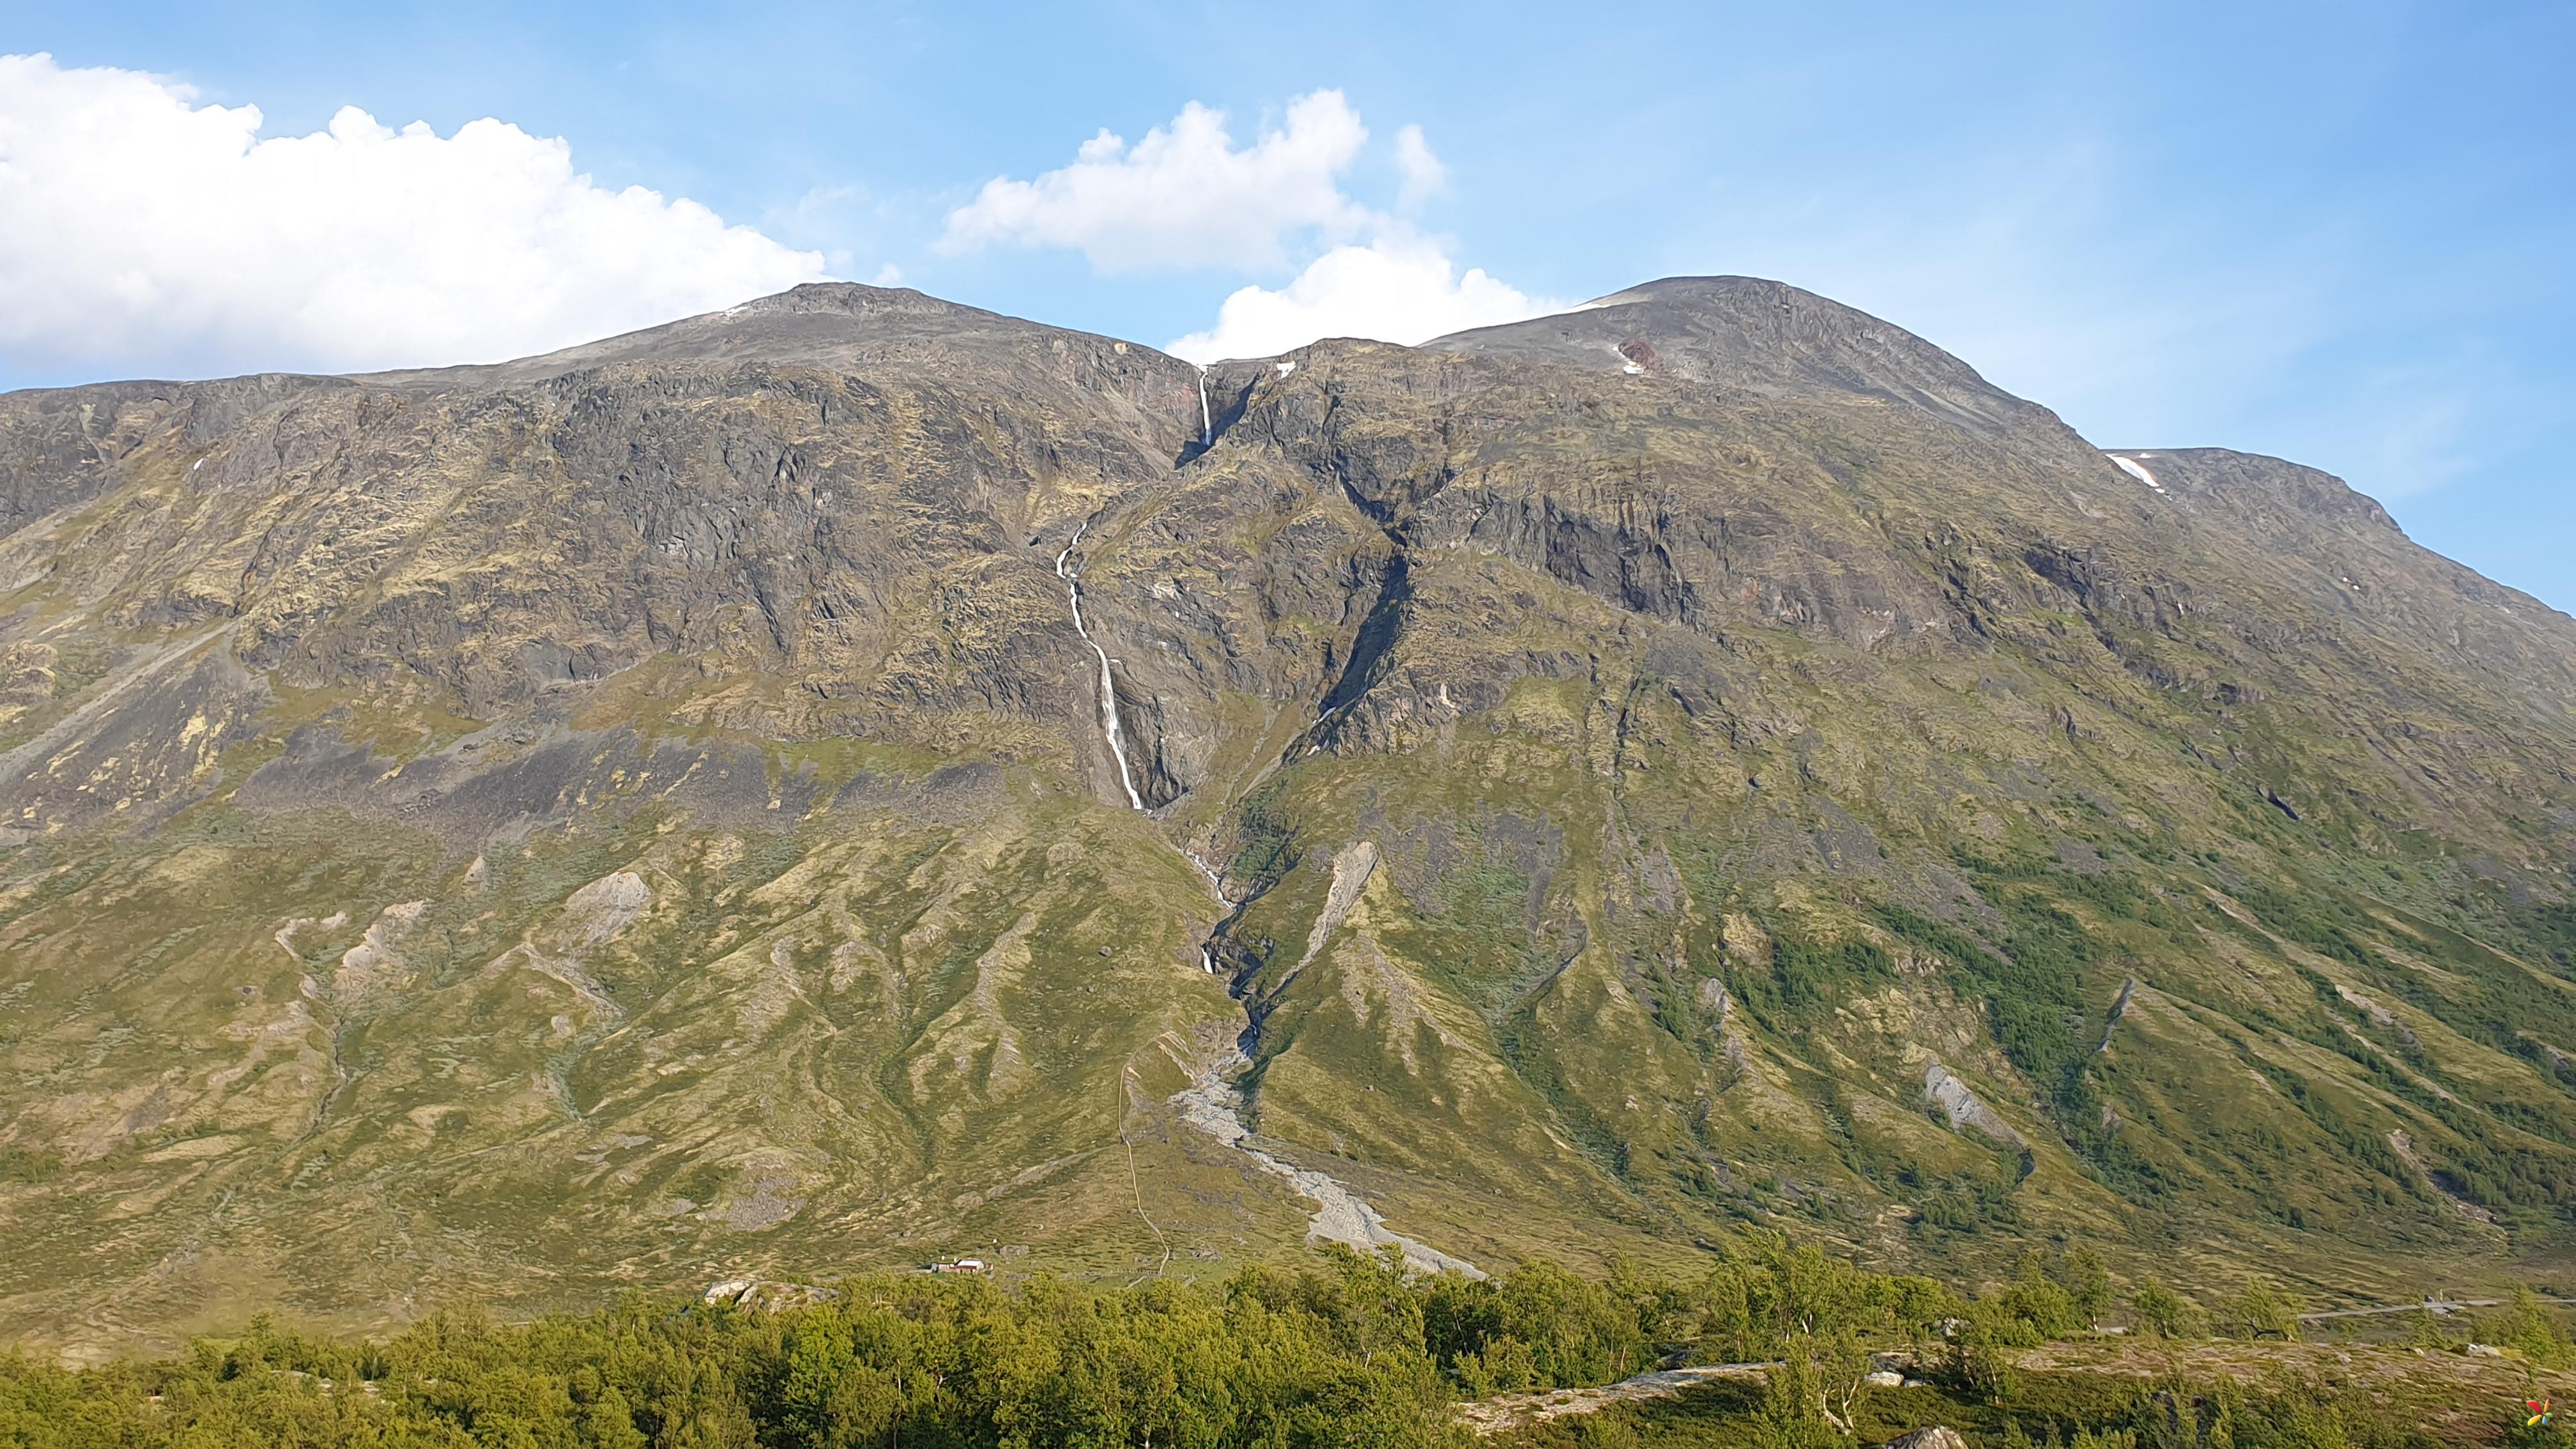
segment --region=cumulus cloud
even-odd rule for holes
[[[136,71],[64,68],[40,54],[0,57],[0,345],[12,370],[370,367],[490,360],[533,353],[727,305],[822,276],[823,256],[791,249],[696,204],[639,187],[607,190],[575,170],[568,144],[485,118],[442,138],[421,122],[395,130],[350,106],[315,135],[263,138],[258,107],[199,105],[191,88]]]
[[[1359,337],[1413,345],[1450,332],[1513,321],[1564,309],[1564,303],[1531,297],[1475,268],[1460,274],[1450,256],[1427,239],[1401,235],[1330,249],[1282,289],[1246,286],[1224,300],[1213,328],[1176,339],[1165,350],[1202,365],[1220,358],[1270,356],[1325,337]]]
[[[1132,146],[1106,129],[1081,146],[1073,164],[1027,181],[996,177],[970,203],[950,213],[941,246],[954,253],[1002,243],[1080,250],[1101,272],[1124,272],[1160,267],[1214,265],[1258,268],[1280,264],[1286,237],[1310,231],[1332,241],[1353,236],[1371,223],[1371,214],[1344,194],[1339,181],[1368,140],[1360,118],[1339,91],[1320,90],[1293,100],[1283,122],[1238,150],[1226,126],[1226,114],[1191,101],[1167,127],[1157,127]]]
[[[1215,265],[1257,273],[1293,265],[1292,246],[1313,258],[1283,287],[1245,286],[1224,299],[1213,327],[1175,340],[1167,350],[1194,361],[1272,355],[1327,336],[1350,336],[1412,344],[1452,331],[1520,319],[1557,309],[1477,269],[1460,270],[1445,248],[1344,192],[1343,181],[1368,142],[1362,119],[1338,90],[1319,90],[1292,101],[1281,124],[1238,148],[1222,113],[1195,102],[1132,146],[1106,129],[1081,147],[1073,164],[1028,181],[997,177],[949,217],[941,248],[955,253],[1000,244],[1080,250],[1100,272]],[[1393,149],[1400,210],[1409,210],[1447,186],[1448,174],[1418,124],[1399,129]]]
[[[1448,177],[1447,168],[1430,148],[1421,126],[1409,123],[1398,131],[1395,150],[1395,160],[1400,180],[1399,207],[1410,210],[1445,189]]]

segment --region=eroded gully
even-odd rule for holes
[[[1309,1221],[1309,1239],[1344,1243],[1365,1252],[1395,1247],[1410,1265],[1427,1272],[1454,1271],[1479,1279],[1485,1276],[1475,1265],[1392,1230],[1373,1206],[1333,1177],[1285,1161],[1251,1144],[1252,1130],[1243,1117],[1246,1102],[1234,1079],[1248,1066],[1259,1026],[1249,1014],[1248,979],[1229,978],[1229,992],[1247,1005],[1249,1025],[1227,1058],[1202,1068],[1192,1086],[1171,1100],[1184,1122],[1288,1183],[1293,1191],[1317,1205]],[[1103,645],[1090,633],[1081,607],[1080,567],[1073,556],[1089,526],[1085,520],[1054,562],[1057,575],[1066,584],[1071,621],[1099,664],[1101,731],[1118,768],[1120,785],[1132,809],[1150,815],[1136,783],[1118,707],[1112,663]],[[1215,897],[1229,912],[1200,950],[1203,969],[1215,975],[1214,943],[1246,903],[1227,896],[1221,874],[1191,850],[1178,851],[1208,881]],[[1202,449],[1212,444],[1212,423],[1203,368],[1198,383],[1202,417]]]

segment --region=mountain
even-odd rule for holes
[[[1199,371],[1147,348],[876,288],[826,284],[526,362],[381,375],[122,384],[0,395],[0,1225],[0,1332],[85,1356],[229,1323],[259,1305],[361,1329],[469,1298],[519,1312],[746,1275],[802,1279],[970,1253],[1013,1271],[1205,1275],[1322,1233],[1472,1270],[1539,1255],[1683,1261],[1750,1229],[1973,1279],[2037,1241],[2094,1241],[2121,1271],[2216,1294],[2259,1272],[2317,1298],[2401,1294],[2564,1267],[2576,1203],[2576,621],[2411,544],[2378,506],[2314,469],[2216,449],[2105,451],[1901,328],[1775,282],[1687,277],[1415,348],[1343,340]]]

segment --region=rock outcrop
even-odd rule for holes
[[[2576,621],[2415,546],[2371,500],[2314,469],[2222,450],[2101,449],[1919,337],[1793,287],[1678,277],[1565,314],[1406,347],[1342,340],[1199,371],[1151,349],[877,288],[823,285],[538,359],[369,377],[112,384],[0,396],[0,1214],[25,1250],[0,1267],[0,1331],[112,1346],[218,1315],[255,1281],[314,1318],[366,1327],[464,1296],[535,1310],[634,1283],[801,1282],[944,1254],[1118,1278],[1291,1251],[1315,1228],[1434,1267],[1586,1253],[1687,1254],[1748,1224],[1825,1234],[1891,1262],[1988,1264],[1987,1233],[2078,1235],[2156,1262],[2186,1233],[2215,1275],[2260,1269],[2355,1292],[2465,1251],[2558,1252],[2576,1159],[2575,1001],[2551,985],[2576,950]]]

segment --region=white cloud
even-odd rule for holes
[[[1408,124],[1397,133],[1395,160],[1400,178],[1399,207],[1409,211],[1447,188],[1448,170],[1430,148],[1420,125]]]
[[[40,54],[0,57],[0,342],[12,371],[104,367],[126,370],[297,367],[354,368],[490,360],[533,353],[723,306],[822,276],[823,258],[723,221],[704,206],[635,186],[612,192],[574,170],[569,144],[485,118],[442,138],[421,122],[392,131],[358,108],[343,108],[320,134],[262,139],[259,109],[198,104],[191,88],[136,71],[62,68]]]
[[[1191,101],[1167,128],[1156,127],[1131,147],[1106,129],[1080,147],[1075,163],[1026,182],[1002,177],[987,182],[973,202],[950,213],[941,247],[953,253],[999,243],[1078,249],[1102,272],[1205,265],[1257,268],[1279,264],[1285,236],[1310,229],[1329,240],[1353,236],[1372,222],[1371,214],[1344,194],[1339,183],[1368,138],[1359,117],[1338,90],[1318,90],[1288,105],[1284,128],[1265,131],[1250,145],[1237,150],[1222,113]]]
[[[1340,92],[1320,89],[1289,104],[1284,124],[1238,149],[1221,113],[1195,102],[1131,147],[1106,129],[1082,146],[1074,164],[1027,181],[999,177],[950,215],[941,248],[953,252],[1002,243],[1079,250],[1102,272],[1213,265],[1258,272],[1289,263],[1291,243],[1328,246],[1283,287],[1245,286],[1224,299],[1214,326],[1174,341],[1167,350],[1193,360],[1272,355],[1332,335],[1414,344],[1448,332],[1520,319],[1556,309],[1475,268],[1462,273],[1445,249],[1343,192],[1342,179],[1366,145],[1368,130]],[[1400,128],[1393,148],[1401,209],[1410,209],[1446,186],[1448,173],[1417,124]]]
[[[1413,345],[1453,331],[1514,321],[1563,309],[1563,303],[1533,298],[1475,268],[1459,274],[1450,256],[1427,240],[1403,235],[1380,238],[1367,246],[1344,245],[1324,253],[1283,289],[1246,286],[1225,299],[1214,328],[1175,340],[1164,350],[1194,362],[1275,355],[1324,337],[1361,337]]]

